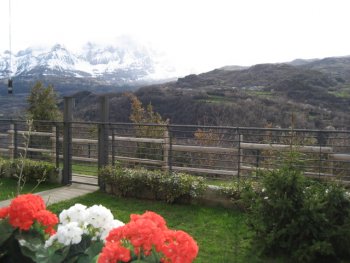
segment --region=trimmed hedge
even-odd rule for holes
[[[20,174],[21,168],[23,164],[23,176],[26,181],[37,181],[43,179],[50,181],[58,181],[59,174],[54,164],[47,162],[43,161],[39,161],[27,159],[18,159],[12,160],[0,159],[0,177],[14,178],[18,178]]]
[[[151,171],[144,169],[135,169],[123,168],[117,165],[118,166],[107,166],[99,170],[99,175],[100,177],[106,185],[106,192],[112,193],[119,196],[123,196],[143,198],[157,200],[163,200],[169,203],[180,202],[190,202],[191,199],[198,197],[203,194],[207,186],[204,181],[204,177],[197,177],[182,173],[174,173],[170,174],[162,171]]]

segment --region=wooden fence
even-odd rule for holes
[[[290,151],[291,145],[279,144],[253,143],[244,141],[244,135],[240,133],[237,147],[223,147],[211,146],[174,144],[170,138],[168,130],[165,130],[163,138],[144,138],[121,136],[116,135],[108,136],[109,144],[116,142],[145,143],[160,144],[162,149],[162,158],[159,160],[108,154],[109,161],[114,160],[122,162],[133,163],[158,166],[165,170],[170,170],[211,175],[236,176],[241,174],[244,171],[255,171],[258,169],[268,169],[263,167],[258,167],[250,165],[244,165],[245,150],[272,151],[278,152],[283,151]],[[57,156],[59,144],[63,142],[63,137],[58,134],[55,126],[51,128],[51,132],[43,132],[16,130],[12,123],[10,129],[5,133],[0,133],[0,138],[7,141],[6,147],[0,148],[0,153],[7,153],[10,158],[15,158],[19,151],[25,150],[25,147],[17,145],[16,139],[18,135],[31,136],[39,136],[48,140],[50,147],[46,148],[36,148],[30,147],[26,149],[28,152],[45,153],[50,156],[53,162],[58,159],[63,159],[63,154]],[[237,161],[235,170],[228,170],[223,167],[219,169],[213,168],[198,167],[178,166],[174,166],[171,162],[171,157],[176,152],[212,154],[230,154],[236,157]],[[338,153],[334,151],[333,147],[327,146],[316,146],[300,145],[295,149],[299,152],[303,153],[320,154],[327,155],[328,162],[332,163],[338,161],[350,163],[350,153]],[[99,139],[72,138],[72,144],[81,145],[93,145],[98,148],[99,143]],[[72,155],[71,160],[76,161],[94,163],[98,163],[98,158]],[[313,172],[306,172],[312,176],[333,176],[332,168],[329,173]]]

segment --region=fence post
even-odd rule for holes
[[[60,125],[56,124],[55,129],[56,133],[55,134],[55,138],[56,144],[55,142],[56,147],[56,151],[55,155],[56,159],[55,162],[56,160],[56,168],[59,168],[60,164],[60,143],[59,130],[59,126]]]
[[[243,140],[243,135],[241,135],[239,129],[237,129],[238,137],[238,156],[237,171],[238,169],[237,174],[238,178],[240,178],[241,174],[241,165],[243,162],[243,151],[241,147],[241,143]]]
[[[64,118],[63,151],[63,171],[62,184],[66,185],[71,183],[72,177],[72,118],[72,111],[74,102],[74,98],[72,97],[64,97]]]
[[[109,142],[108,144],[109,138],[108,133],[109,111],[109,101],[107,96],[102,96],[99,98],[100,108],[100,122],[98,130],[98,169],[99,169],[108,164],[108,156],[109,150],[108,152]],[[98,181],[98,185],[102,191],[105,187],[99,176]]]
[[[116,155],[115,150],[115,130],[113,126],[112,131],[112,147],[111,145],[112,149],[111,148],[112,152],[112,164],[114,167],[115,163],[115,153]]]
[[[56,158],[56,146],[57,148],[56,143],[56,128],[54,125],[52,128],[52,136],[50,137],[51,143],[51,161],[54,163],[56,163],[56,167],[57,167]]]
[[[14,135],[13,140],[14,142],[13,141],[14,146],[13,157],[15,160],[18,156],[18,126],[15,122],[14,127]]]
[[[10,129],[8,130],[9,146],[8,144],[9,153],[9,157],[12,161],[14,158],[15,149],[14,151],[15,145],[15,129],[14,124],[10,124]]]
[[[169,132],[169,128],[167,125],[164,131],[164,134],[163,139],[164,137],[163,152],[163,158],[164,164],[163,168],[166,172],[169,168],[169,159],[170,143]]]

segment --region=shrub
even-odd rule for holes
[[[329,182],[320,182],[305,178],[302,171],[291,162],[287,162],[280,169],[265,173],[262,184],[262,190],[256,194],[252,207],[250,218],[250,226],[255,231],[257,243],[265,254],[275,255],[279,254],[287,256],[294,262],[334,262],[350,256],[350,203],[349,194],[339,185]]]
[[[122,196],[134,196],[136,197],[141,196],[146,192],[149,194],[151,199],[165,200],[166,202],[171,203],[175,202],[182,198],[187,198],[196,197],[202,194],[206,186],[203,177],[197,177],[182,173],[174,173],[170,174],[162,171],[149,171],[145,169],[133,169],[123,168],[118,165],[115,166],[107,166],[99,170],[99,176],[105,183],[111,185],[115,194]]]
[[[251,204],[252,197],[253,199],[257,190],[258,192],[260,188],[260,184],[258,181],[250,179],[242,179],[231,182],[230,184],[220,185],[219,187],[219,191],[220,195],[226,199],[230,200],[234,205],[234,207],[244,211],[248,210]]]
[[[44,180],[58,176],[56,168],[54,164],[47,162],[43,161],[39,161],[27,159],[20,159],[10,160],[0,159],[0,177],[12,177],[17,179],[21,171],[22,161],[23,163],[23,177],[25,181],[33,181]]]

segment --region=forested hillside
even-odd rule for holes
[[[310,68],[305,68],[307,64],[303,63],[297,67],[290,64],[263,64],[245,68],[228,67],[197,75],[190,75],[173,82],[141,88],[134,93],[144,104],[152,103],[154,109],[162,115],[164,119],[169,119],[171,123],[182,124],[195,124],[266,127],[264,126],[287,127],[291,126],[291,115],[295,116],[295,128],[315,128],[320,129],[333,127],[340,129],[350,129],[350,119],[349,115],[350,105],[350,86],[347,79],[341,74],[336,75],[326,72],[325,67],[321,71]],[[85,92],[76,94],[77,102],[77,116],[83,119],[96,119],[97,105],[97,96],[92,93]],[[111,121],[119,121],[126,122],[130,113],[130,101],[121,93],[109,94],[111,105]]]

